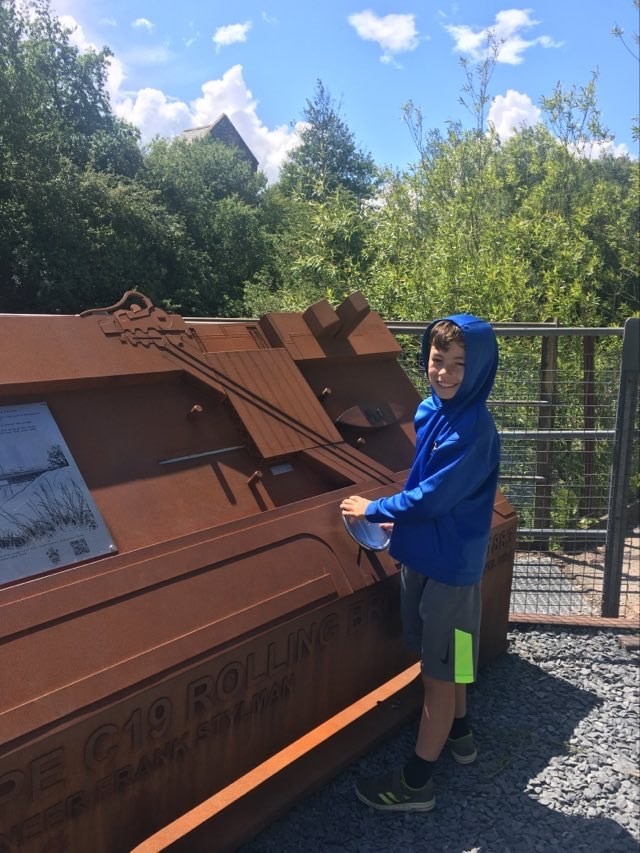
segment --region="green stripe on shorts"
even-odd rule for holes
[[[455,683],[472,683],[474,679],[473,652],[473,638],[472,634],[458,629],[454,629],[454,677]]]

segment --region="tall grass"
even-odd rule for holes
[[[94,515],[82,491],[72,479],[55,488],[51,482],[45,480],[37,486],[31,498],[25,503],[25,513],[15,514],[0,511],[0,519],[5,523],[5,529],[0,528],[0,549],[18,549],[49,538],[65,529],[72,528],[96,529],[97,523]],[[11,527],[6,527],[7,521]]]

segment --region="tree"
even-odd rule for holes
[[[297,194],[306,199],[323,199],[340,188],[353,194],[359,200],[371,198],[378,185],[375,163],[370,155],[357,147],[353,134],[340,116],[340,109],[319,79],[312,100],[307,100],[303,115],[307,124],[301,132],[301,144],[290,154],[281,171],[279,185],[282,192],[289,196]]]
[[[389,318],[423,319],[463,309],[489,316],[492,320],[533,321],[552,316],[569,325],[619,325],[638,308],[638,164],[626,158],[605,157],[594,161],[577,155],[542,125],[523,130],[504,143],[450,126],[447,138],[436,132],[423,136],[422,160],[409,172],[390,180],[384,204],[376,213],[365,250],[371,260],[367,286],[362,288],[373,307]]]
[[[490,36],[487,58],[473,71],[465,62],[466,82],[462,100],[476,120],[474,129],[466,132],[459,123],[448,122],[448,132],[425,130],[422,112],[410,102],[404,107],[406,124],[419,152],[419,162],[405,173],[391,178],[364,251],[371,258],[366,294],[371,304],[387,317],[419,319],[465,309],[498,320],[532,321],[553,316],[570,325],[619,324],[638,308],[638,164],[626,158],[588,156],[605,150],[610,136],[601,123],[596,96],[597,72],[587,86],[566,88],[558,83],[551,97],[541,99],[544,123],[522,130],[506,142],[483,130],[490,78],[499,51]]]
[[[463,93],[459,99],[460,104],[464,106],[474,118],[476,123],[476,133],[480,135],[484,134],[486,129],[486,111],[491,99],[489,85],[498,60],[503,41],[499,40],[493,30],[489,30],[487,34],[485,56],[475,67],[471,68],[466,58],[461,58],[460,63],[465,72],[466,81],[462,88]]]
[[[113,134],[112,148],[118,143],[124,150],[125,158],[141,157],[137,146],[138,131],[115,117],[110,106],[106,85],[108,62],[112,54],[107,47],[82,53],[68,41],[71,33],[51,12],[49,0],[34,0],[25,7],[17,5],[16,0],[3,0],[0,10],[0,124],[4,144],[22,148],[34,148],[43,153],[43,159],[53,156],[55,164],[60,156],[66,157],[79,167],[86,165],[95,146],[94,136]]]
[[[319,79],[313,100],[307,102],[304,115],[307,124],[301,134],[301,145],[292,152],[282,169],[278,183],[268,189],[263,202],[263,213],[269,225],[271,249],[270,258],[245,287],[244,300],[247,314],[259,314],[266,310],[299,310],[323,297],[336,303],[365,282],[369,259],[364,249],[371,216],[370,200],[381,183],[372,157],[357,147],[352,133],[340,116],[340,109]]]
[[[111,175],[88,169],[80,171],[68,163],[60,171],[57,179],[44,185],[23,188],[23,208],[38,225],[19,235],[22,241],[15,246],[15,279],[2,285],[0,310],[51,313],[76,313],[84,309],[114,304],[127,289],[142,290],[156,302],[168,304],[176,281],[187,283],[195,289],[203,289],[204,279],[199,255],[191,243],[179,218],[171,215],[149,190],[135,182],[124,182]]]
[[[178,218],[194,250],[198,253],[200,271],[197,288],[189,280],[176,280],[169,286],[171,305],[175,310],[190,314],[222,316],[235,316],[243,313],[242,299],[245,282],[251,279],[266,261],[270,245],[261,218],[260,205],[266,182],[264,175],[253,172],[239,151],[216,140],[201,139],[190,142],[180,138],[170,141],[157,138],[149,147],[138,181],[154,192],[170,214]]]
[[[640,33],[637,32],[633,34],[633,40],[635,44],[635,51],[628,45],[624,31],[621,27],[616,24],[612,29],[612,33],[614,37],[618,38],[626,50],[632,57],[637,65],[640,64]],[[638,142],[640,139],[640,117],[637,113],[632,120],[632,138]],[[633,0],[633,4],[636,9],[640,11],[640,0]],[[638,68],[636,68],[636,80],[637,76]]]
[[[364,250],[366,235],[369,225],[369,213],[350,192],[340,187],[322,199],[305,200],[297,196],[287,197],[274,188],[270,197],[270,208],[282,211],[280,225],[272,236],[272,260],[246,285],[244,300],[248,315],[256,315],[268,310],[303,310],[309,305],[322,299],[337,304],[353,291],[363,287],[367,279],[368,256]]]
[[[0,307],[6,311],[34,311],[80,310],[103,299],[91,291],[96,269],[109,269],[109,259],[103,256],[94,266],[82,267],[92,222],[104,214],[80,195],[91,186],[99,168],[114,174],[122,168],[127,176],[135,173],[141,160],[136,131],[112,116],[105,88],[108,49],[81,55],[69,42],[69,33],[51,13],[48,2],[40,0],[25,9],[12,0],[0,2],[0,221]],[[82,276],[84,283],[75,296],[68,287]],[[109,289],[120,288],[117,278]],[[82,180],[86,168],[89,172],[87,180]],[[116,248],[119,259],[123,253]]]

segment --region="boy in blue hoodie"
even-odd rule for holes
[[[392,496],[372,501],[354,495],[341,502],[342,514],[366,519],[392,528],[389,553],[401,563],[401,604],[405,644],[420,652],[424,699],[415,751],[406,764],[379,777],[358,781],[355,794],[366,804],[381,810],[429,811],[436,805],[431,772],[446,743],[460,764],[469,764],[478,757],[466,716],[466,685],[476,679],[481,608],[480,584],[486,556],[499,473],[499,436],[486,403],[498,368],[498,346],[492,326],[473,315],[458,314],[433,322],[423,335],[422,354],[432,392],[418,407],[415,418],[416,454],[403,491]]]

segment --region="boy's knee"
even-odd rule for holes
[[[441,692],[439,693],[455,692],[456,686],[454,682],[435,678],[423,672],[422,677],[424,687],[431,692]]]

